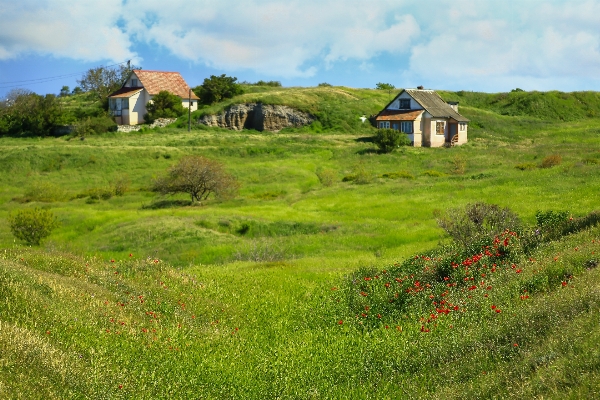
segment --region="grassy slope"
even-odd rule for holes
[[[0,263],[1,328],[0,394],[4,397],[46,398],[51,397],[277,397],[382,397],[403,391],[407,397],[565,397],[598,396],[598,268],[577,273],[572,286],[553,288],[524,302],[519,299],[519,281],[511,274],[493,295],[505,310],[500,319],[484,311],[487,303],[473,301],[470,312],[457,315],[429,337],[419,333],[421,308],[407,312],[406,319],[366,333],[355,323],[336,324],[349,313],[330,288],[340,284],[342,276],[365,264],[379,267],[434,246],[442,236],[432,217],[433,211],[481,200],[509,206],[531,223],[536,209],[567,209],[578,215],[598,208],[600,122],[590,118],[556,124],[534,118],[504,116],[461,100],[461,111],[472,120],[469,145],[451,149],[409,149],[389,155],[376,155],[371,144],[357,139],[372,134],[367,127],[343,129],[338,123],[323,126],[333,130],[319,135],[307,128],[275,134],[210,130],[187,132],[168,130],[143,134],[120,134],[69,141],[62,139],[1,139],[0,218],[16,208],[40,206],[52,208],[63,224],[39,252],[15,245],[6,225],[0,225],[0,241],[7,250]],[[211,201],[204,207],[143,208],[153,204],[154,196],[146,191],[150,180],[184,154],[203,154],[223,161],[243,182],[239,199],[226,202]],[[555,259],[578,266],[597,255],[600,232],[596,228],[539,249],[536,267],[525,263],[523,279],[530,279],[536,270],[551,267]],[[355,114],[370,114],[359,103],[371,95],[374,109],[386,103],[387,93],[334,87],[355,96],[333,94],[329,114],[333,121],[343,121],[348,104]],[[130,178],[133,190],[124,196],[88,204],[85,198],[68,200],[90,189],[106,187],[123,174]],[[564,162],[555,168],[520,171],[513,167],[520,163],[538,164],[544,156],[559,153]],[[375,178],[367,186],[339,182],[359,165]],[[48,191],[58,201],[21,204],[12,200],[29,192]],[[338,180],[331,188],[321,186],[314,172],[319,166],[335,170]],[[251,238],[234,233],[243,221],[259,228]],[[407,171],[416,179],[383,179],[381,173]],[[311,100],[317,110],[330,101],[318,93]],[[289,226],[321,229],[322,233],[300,234]],[[290,89],[295,101],[306,101],[297,93],[311,89]],[[465,161],[467,169],[461,174],[451,172]],[[425,174],[433,170],[447,174],[438,178]],[[98,255],[92,259],[70,254]],[[242,261],[258,257],[264,262]]]
[[[462,297],[461,312],[448,315],[428,334],[420,332],[420,318],[428,309],[411,308],[401,320],[384,322],[392,326],[365,330],[336,300],[340,296],[329,288],[339,282],[339,267],[331,263],[327,265],[274,263],[267,264],[239,263],[221,267],[195,267],[182,271],[153,260],[124,259],[111,262],[22,249],[4,252],[0,261],[2,306],[0,337],[3,350],[0,393],[6,398],[127,397],[292,398],[392,398],[401,393],[408,398],[514,397],[589,398],[600,394],[600,367],[596,343],[598,339],[600,268],[585,270],[581,263],[597,256],[600,249],[600,230],[596,228],[542,248],[530,260],[518,265],[526,271],[518,275],[510,271],[491,280],[494,290]],[[521,300],[521,283],[535,277],[536,272],[557,264],[580,271],[566,287],[559,285]],[[489,306],[496,303],[504,312],[496,315]]]

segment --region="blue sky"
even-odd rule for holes
[[[151,70],[179,71],[192,87],[213,73],[236,76],[239,81],[278,80],[285,86],[314,86],[321,82],[352,87],[374,87],[377,82],[393,83],[397,88],[422,86],[435,89],[499,92],[519,87],[526,90],[600,90],[600,0],[539,1],[535,0],[420,0],[301,0],[168,0],[0,0],[0,96],[16,87],[29,89],[41,94],[58,93],[63,85],[73,88],[82,74],[90,68],[132,60],[135,65]]]

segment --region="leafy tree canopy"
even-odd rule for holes
[[[243,93],[243,88],[237,81],[237,77],[229,77],[224,74],[218,76],[213,75],[209,78],[205,78],[203,84],[193,88],[194,93],[199,97],[202,104],[213,104],[221,101],[225,99],[230,98]]]
[[[8,93],[6,100],[0,102],[0,135],[35,136],[44,136],[52,134],[55,127],[65,122],[65,114],[61,109],[60,103],[56,95],[50,94],[43,96],[34,93],[24,89],[15,89]]]
[[[119,88],[128,77],[132,70],[141,68],[131,65],[119,65],[119,68],[99,67],[90,69],[77,82],[82,90],[93,94],[98,100],[102,101],[106,99],[108,95]]]
[[[212,194],[222,198],[226,198],[233,197],[237,191],[239,185],[236,179],[232,176],[225,172],[223,165],[217,161],[200,156],[185,156],[178,163],[169,169],[167,175],[160,178],[156,179],[153,185],[153,190],[162,194],[188,193],[191,197],[191,201],[201,201],[206,199]]]
[[[16,238],[21,240],[30,245],[39,245],[41,241],[50,235],[53,229],[58,226],[58,222],[52,211],[38,208],[30,209],[21,210],[9,215],[8,220],[11,231]]]
[[[376,89],[381,90],[391,90],[395,89],[395,86],[391,84],[387,83],[382,83],[380,82],[376,84]]]

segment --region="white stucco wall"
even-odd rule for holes
[[[459,125],[458,136],[458,140],[457,145],[461,145],[467,142],[468,140],[468,124],[465,125],[464,131],[460,131],[460,123]]]
[[[198,108],[198,100],[192,99],[192,105],[191,110],[192,112],[197,110]],[[190,107],[189,106],[189,102],[187,98],[186,99],[182,99],[182,106],[186,108]]]
[[[431,135],[430,139],[431,147],[440,147],[444,145],[446,136],[449,128],[448,126],[448,122],[443,119],[435,118],[431,118]],[[444,122],[444,134],[437,134],[437,122]]]

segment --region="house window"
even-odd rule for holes
[[[138,87],[138,80],[136,79],[132,79],[131,82],[131,87]]]
[[[390,122],[388,121],[380,121],[379,126],[381,128],[390,128]]]
[[[400,99],[399,102],[399,109],[410,109],[410,99]]]
[[[393,123],[392,125],[392,129],[397,130],[399,129],[398,123]]]
[[[413,121],[402,121],[401,123],[400,130],[405,133],[413,133]]]
[[[440,135],[444,135],[445,122],[443,121],[437,121],[436,124],[436,134]]]
[[[122,102],[120,98],[115,98],[117,99],[109,99],[109,107],[111,115],[116,116],[121,116],[122,114]]]
[[[461,131],[465,131],[466,129],[466,123],[460,123],[459,126],[459,130]]]
[[[122,99],[121,105],[122,109],[129,109],[129,99],[127,98],[123,98],[125,99]]]

